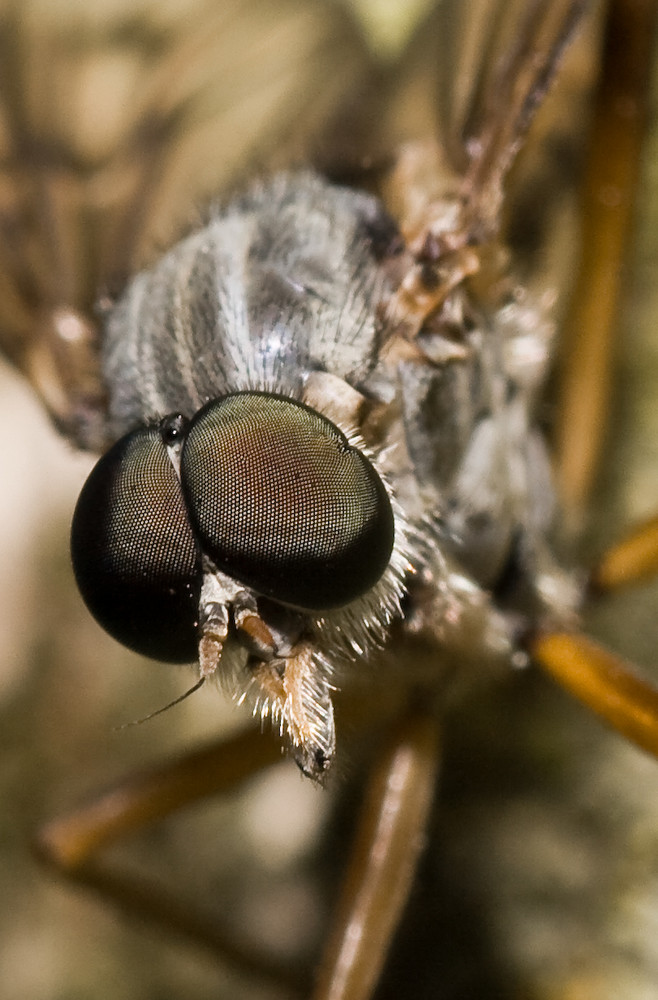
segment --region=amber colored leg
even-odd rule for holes
[[[580,633],[547,632],[534,637],[529,643],[528,648],[536,662],[572,694],[602,718],[621,734],[654,756],[658,758],[658,688],[640,677],[630,665]]]
[[[590,585],[593,592],[600,593],[611,591],[655,576],[658,572],[658,515],[639,525],[606,551],[592,571],[590,578]]]
[[[609,11],[599,87],[596,98],[582,203],[582,248],[580,269],[574,290],[573,306],[565,328],[566,357],[562,378],[560,414],[556,434],[557,474],[563,507],[568,514],[578,515],[586,502],[598,464],[610,394],[615,325],[624,267],[623,263],[633,215],[633,200],[645,127],[651,58],[657,7],[654,0],[611,0]]]
[[[77,883],[89,888],[119,907],[129,915],[144,920],[150,925],[183,936],[251,975],[263,978],[298,992],[304,986],[290,970],[246,942],[237,939],[228,926],[222,927],[202,913],[194,911],[158,885],[111,869],[96,856],[103,848],[182,808],[208,796],[227,792],[281,758],[279,743],[256,731],[248,731],[226,741],[210,745],[163,766],[133,777],[68,816],[52,821],[39,832],[35,846],[42,860]]]
[[[369,1000],[381,973],[391,940],[405,905],[424,840],[425,829],[434,791],[439,751],[438,725],[434,716],[419,711],[406,719],[391,734],[373,769],[334,923],[313,996],[314,1000]]]
[[[278,745],[258,732],[249,730],[227,740],[209,745],[151,770],[135,775],[74,813],[51,822],[40,831],[38,842],[41,851],[63,870],[74,870],[83,865],[102,848],[200,799],[228,791],[280,758],[280,749]]]

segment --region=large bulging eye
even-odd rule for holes
[[[196,621],[201,578],[198,548],[189,522],[179,482],[157,427],[138,430],[120,440],[96,464],[83,488],[74,513],[71,536],[71,551],[75,577],[84,600],[96,620],[118,641],[141,654],[169,662],[186,662],[196,658]]]
[[[182,452],[181,479],[190,516],[201,544],[222,571],[264,595],[309,611],[343,606],[373,586],[386,568],[393,547],[394,523],[387,491],[373,466],[359,450],[351,446],[340,430],[325,417],[304,405],[279,396],[260,392],[241,392],[211,402],[194,416]]]

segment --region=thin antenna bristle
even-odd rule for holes
[[[164,706],[150,713],[144,717],[113,727],[113,731],[120,731],[135,725],[139,725],[150,720],[174,707],[183,701],[200,688],[204,684],[206,677],[204,676],[185,692]]]

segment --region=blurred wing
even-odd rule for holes
[[[97,447],[103,436],[103,390],[97,367],[97,333],[93,318],[99,290],[112,289],[180,229],[203,199],[235,182],[245,168],[302,155],[326,129],[347,96],[356,101],[370,73],[368,52],[350,18],[339,5],[283,0],[274,5],[261,0],[178,0],[174,4],[117,0],[85,5],[72,0],[0,0],[0,346],[32,381],[61,428],[80,444]]]

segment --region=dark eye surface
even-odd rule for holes
[[[383,573],[391,554],[394,531],[393,515],[386,488],[370,463],[328,419],[306,406],[269,393],[247,392],[226,396],[205,406],[192,421],[182,454],[181,478],[190,516],[202,546],[223,571],[267,596],[311,611],[343,606],[370,588]]]
[[[74,513],[71,535],[72,564],[80,591],[94,618],[118,641],[141,654],[169,662],[185,662],[196,658],[196,620],[200,585],[199,552],[189,522],[179,482],[157,428],[138,430],[120,440],[96,465],[85,483]]]

